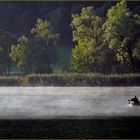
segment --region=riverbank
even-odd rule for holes
[[[68,73],[64,74],[60,73],[62,74],[38,74],[28,75],[23,77],[13,76],[4,77],[0,77],[0,86],[140,86],[140,74],[119,74],[121,75],[116,74],[112,75],[94,74],[86,74]]]

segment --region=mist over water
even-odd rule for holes
[[[121,116],[140,116],[140,106],[128,106],[128,99],[130,99],[134,96],[140,97],[140,87],[0,87],[0,119],[32,119],[37,118],[35,119],[48,118],[83,118],[106,117],[110,116],[114,117]]]

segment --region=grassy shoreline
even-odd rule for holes
[[[25,77],[13,76],[4,77],[0,77],[0,86],[140,86],[140,74],[116,74],[112,75],[94,74],[87,74],[69,73],[65,73],[67,74],[61,73],[62,74],[58,73],[59,74],[38,74],[26,75]]]

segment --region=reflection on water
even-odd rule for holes
[[[132,98],[135,95],[140,98],[140,87],[84,87],[0,87],[0,118],[54,118],[63,117],[61,118],[82,117],[92,117],[119,116],[140,116],[140,106],[134,106],[128,105],[128,99]]]

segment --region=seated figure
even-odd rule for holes
[[[136,104],[140,104],[140,102],[136,96],[129,101],[132,101]]]

